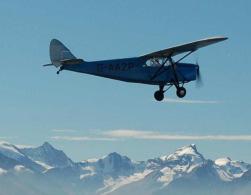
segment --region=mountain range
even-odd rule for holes
[[[251,194],[251,165],[242,161],[236,161],[232,160],[228,157],[214,160],[207,159],[197,150],[196,145],[193,144],[179,148],[174,153],[142,161],[134,161],[127,157],[114,152],[107,155],[101,158],[93,159],[89,159],[79,162],[72,161],[64,152],[53,147],[50,143],[46,142],[42,145],[38,147],[22,147],[5,142],[0,142],[0,195],[23,194],[27,195],[36,194],[41,195],[48,194],[68,194],[66,195],[75,194],[121,195],[134,194],[158,195],[171,194],[177,195],[184,194],[222,194],[245,195]]]

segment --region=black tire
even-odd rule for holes
[[[158,101],[162,101],[164,98],[164,92],[159,90],[154,93],[154,98]]]
[[[178,89],[177,87],[176,95],[180,98],[181,98],[185,97],[186,93],[186,89],[183,87],[179,87]]]

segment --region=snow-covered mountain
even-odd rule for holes
[[[106,176],[112,177],[127,176],[131,175],[132,174],[136,171],[138,171],[142,169],[142,162],[134,162],[126,156],[123,156],[115,152],[113,152],[99,159],[82,161],[82,166],[86,168],[87,167],[92,167],[96,172]]]
[[[215,160],[215,163],[218,167],[217,168],[219,172],[220,173],[224,173],[223,175],[221,174],[221,178],[224,180],[232,180],[236,178],[242,177],[244,173],[248,171],[250,165],[242,161],[233,161],[228,157],[226,158],[222,158]]]
[[[48,168],[59,167],[66,167],[71,166],[74,164],[71,159],[67,157],[63,151],[55,149],[54,147],[47,142],[46,141],[43,145],[35,148],[29,147],[31,148],[24,148],[20,149],[22,153],[26,155],[33,160],[39,164]]]
[[[214,193],[221,194],[251,194],[251,165],[241,161],[234,161],[229,158],[221,158],[214,161],[205,158],[198,151],[195,145],[189,145],[178,149],[173,153],[144,161],[136,162],[127,157],[114,152],[97,159],[88,159],[81,162],[74,162],[62,151],[56,149],[47,142],[38,147],[21,148],[12,144],[5,142],[0,142],[0,187],[5,189],[4,194],[104,194],[154,194],[158,195],[165,194],[195,194],[210,194]]]
[[[42,166],[35,162],[27,156],[16,146],[12,144],[6,142],[2,142],[1,140],[0,145],[0,155],[5,156],[3,157],[7,158],[13,162],[11,163],[10,163],[8,168],[12,168],[11,164],[17,164],[22,165],[32,170],[37,171],[43,171],[44,169]],[[5,161],[2,161],[2,163],[5,163]]]

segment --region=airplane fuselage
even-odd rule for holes
[[[68,70],[83,73],[114,79],[123,81],[128,82],[140,83],[156,85],[172,83],[174,80],[173,68],[170,66],[164,66],[160,73],[153,79],[153,75],[159,70],[160,65],[151,66],[147,65],[145,58],[139,57],[134,58],[129,58],[121,59],[107,60],[88,62],[83,62],[79,64],[64,65],[64,70]],[[196,74],[198,67],[198,65],[187,63],[177,63],[175,68],[177,73],[178,79],[179,81],[184,83],[196,80]]]

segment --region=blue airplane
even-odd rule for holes
[[[190,63],[181,63],[182,60],[200,48],[228,39],[225,37],[212,37],[177,46],[151,53],[137,57],[97,61],[88,62],[74,56],[69,49],[58,40],[52,39],[50,43],[50,54],[51,64],[47,64],[43,66],[50,66],[54,65],[58,69],[57,74],[59,74],[62,70],[66,70],[89,74],[102,77],[128,82],[136,83],[140,83],[152,85],[158,85],[159,89],[154,94],[155,99],[161,102],[164,98],[164,93],[174,85],[176,88],[176,93],[179,98],[183,98],[186,94],[186,90],[183,85],[191,81],[200,80],[199,65]],[[174,61],[173,57],[181,54],[185,54],[177,60]]]

